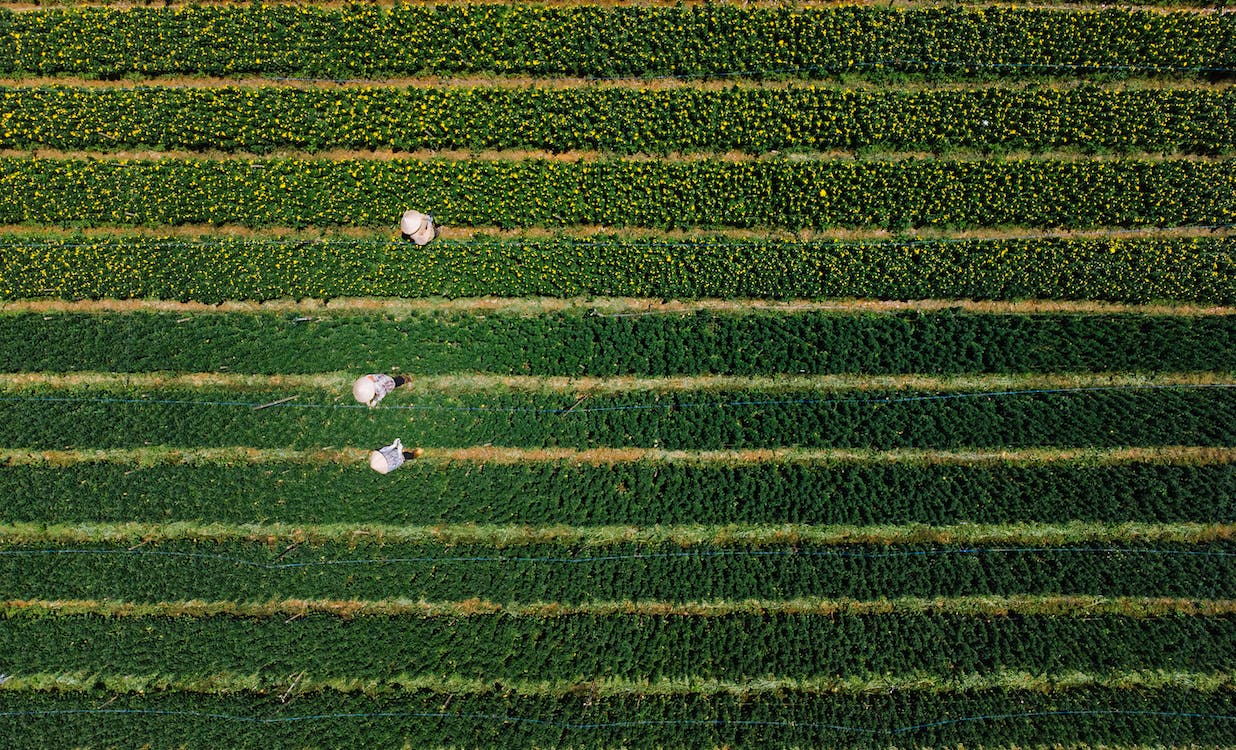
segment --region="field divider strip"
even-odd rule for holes
[[[1152,373],[1112,373],[1046,373],[958,375],[870,375],[866,374],[739,376],[714,375],[654,377],[625,376],[603,377],[531,376],[476,374],[422,375],[397,373],[406,379],[388,402],[376,408],[410,407],[398,402],[401,395],[432,394],[487,394],[520,393],[562,394],[573,402],[582,395],[601,396],[640,392],[658,394],[700,392],[812,393],[893,391],[991,395],[1008,391],[1160,388],[1165,387],[1236,387],[1236,373],[1210,372]],[[214,372],[185,373],[181,372],[123,373],[91,371],[59,373],[41,372],[0,373],[0,393],[15,397],[34,392],[88,390],[115,394],[158,389],[179,390],[220,389],[238,392],[289,389],[334,393],[339,397],[349,394],[353,380],[364,373],[335,372],[298,375],[260,375]],[[356,407],[350,400],[331,404],[291,403],[280,408]],[[575,411],[582,414],[595,408],[584,406]]]
[[[1045,81],[1007,80],[999,81],[953,80],[900,81],[893,83],[880,83],[859,79],[840,81],[834,78],[738,79],[594,79],[568,75],[551,77],[502,73],[450,74],[419,76],[394,76],[368,81],[360,80],[242,75],[232,78],[216,76],[181,74],[149,77],[130,75],[122,79],[96,79],[75,75],[53,76],[35,74],[23,75],[10,72],[0,75],[0,87],[21,88],[156,89],[256,89],[260,88],[341,90],[358,89],[422,89],[461,88],[484,89],[547,89],[614,88],[658,91],[689,88],[694,90],[719,91],[734,89],[764,89],[777,90],[812,87],[825,90],[888,91],[963,91],[992,89],[1022,91],[1032,87],[1044,90],[1070,90],[1078,87],[1077,83],[1052,79]],[[1134,77],[1108,81],[1086,81],[1084,85],[1100,91],[1159,90],[1182,91],[1223,91],[1236,86],[1236,82],[1221,80],[1208,81]],[[1168,10],[1188,10],[1199,7],[1212,8],[1209,4],[1199,3],[1193,6],[1177,6]],[[1031,9],[1035,7],[1018,4],[1018,8]],[[12,4],[0,2],[1,9]],[[1085,9],[1070,3],[1070,8]],[[844,5],[856,4],[847,0]]]
[[[1003,669],[990,672],[961,674],[888,674],[777,676],[741,681],[696,677],[662,677],[644,680],[609,677],[585,680],[483,680],[456,675],[401,674],[370,680],[362,676],[341,678],[304,676],[297,681],[226,672],[208,675],[116,674],[85,672],[45,672],[12,676],[0,685],[0,694],[38,692],[65,695],[102,691],[124,694],[183,692],[212,695],[323,694],[388,695],[392,692],[431,692],[446,695],[484,695],[496,692],[528,696],[563,697],[584,694],[600,697],[641,696],[679,696],[738,697],[789,692],[811,694],[877,694],[893,690],[937,694],[984,690],[1054,692],[1095,687],[1111,689],[1186,689],[1206,693],[1233,689],[1236,678],[1231,673],[1151,670],[1125,670],[1096,673],[1077,670],[1055,673],[1043,673]]]
[[[791,161],[779,153],[755,153],[734,149],[700,149],[688,151],[671,151],[662,155],[620,155],[598,150],[570,149],[563,151],[521,148],[493,148],[476,151],[458,148],[401,150],[385,148],[366,149],[330,148],[315,151],[281,147],[270,153],[240,150],[229,151],[147,148],[121,148],[105,151],[54,148],[35,146],[0,149],[0,159],[43,159],[65,161],[89,160],[110,161],[185,160],[204,162],[246,161],[257,163],[280,161],[410,161],[561,162],[565,163],[622,161],[627,162],[764,162],[775,163]],[[978,148],[955,148],[943,155],[927,150],[870,149],[859,156],[854,151],[840,148],[823,150],[795,150],[793,162],[887,162],[933,160],[956,162],[1024,161],[1079,162],[1174,162],[1178,161],[1225,162],[1236,161],[1236,154],[1165,153],[1161,151],[1129,151],[1118,153],[1093,153],[1075,148],[1062,147],[1037,150],[1014,150],[996,157]]]
[[[928,226],[916,227],[912,236],[877,227],[812,229],[746,228],[733,227],[664,229],[634,226],[620,227],[597,224],[578,224],[565,228],[538,226],[510,228],[488,225],[442,227],[437,242],[463,245],[553,241],[572,241],[598,246],[698,247],[700,243],[750,240],[795,243],[870,244],[895,246],[983,241],[1073,239],[1236,237],[1236,225],[1194,224],[1179,226],[1120,227],[1112,226],[1062,230],[1017,226],[952,229]],[[0,236],[8,247],[44,247],[43,237],[88,242],[140,241],[171,249],[206,243],[216,244],[237,243],[245,246],[324,245],[331,243],[407,247],[391,227],[389,231],[363,226],[330,226],[307,229],[284,226],[255,227],[226,223],[214,225],[188,223],[147,227],[105,224],[74,228],[46,225],[38,228],[36,237],[30,224],[0,224]],[[1016,302],[988,302],[957,299],[951,304],[1020,304]],[[430,300],[442,304],[467,303],[470,298]],[[411,304],[429,304],[428,300],[406,299]],[[917,302],[889,301],[885,304],[913,304]],[[662,303],[662,297],[648,300]],[[1063,304],[1091,304],[1084,301]]]
[[[181,542],[204,543],[248,542],[269,547],[290,544],[336,544],[376,546],[407,544],[453,546],[460,545],[490,546],[502,551],[528,546],[551,545],[567,548],[604,549],[619,546],[670,547],[687,552],[700,548],[724,551],[772,548],[796,550],[800,546],[941,545],[1029,545],[1037,548],[1081,543],[1158,544],[1209,544],[1236,541],[1236,523],[1113,523],[1070,521],[1057,523],[957,524],[934,526],[919,524],[861,526],[794,524],[756,525],[544,526],[479,524],[443,524],[431,526],[403,526],[388,524],[332,524],[149,522],[49,524],[18,521],[0,524],[0,545],[75,544],[143,545]]]
[[[586,616],[683,617],[720,617],[740,615],[779,616],[864,616],[888,614],[945,615],[985,617],[1030,616],[1074,617],[1119,616],[1138,618],[1179,617],[1228,617],[1236,615],[1236,600],[1206,600],[1194,598],[1019,595],[1013,596],[913,597],[873,600],[806,598],[770,600],[751,599],[692,602],[639,601],[499,603],[475,598],[457,601],[415,601],[408,599],[355,600],[291,599],[262,602],[208,601],[197,600],[145,603],[110,600],[60,600],[20,599],[0,601],[0,619],[82,616],[116,618],[194,618],[219,617],[272,618],[319,615],[347,618],[370,616],[415,618],[493,616],[544,618]]]
[[[225,8],[244,7],[248,4],[237,0],[167,0],[156,5],[148,0],[47,0],[38,3],[27,0],[2,0],[0,7],[16,12],[31,12],[82,8],[123,10],[137,8],[153,8],[181,9],[200,6]],[[640,0],[636,3],[626,3],[614,0],[539,0],[538,5],[557,8],[566,7],[610,8],[633,5],[650,8],[699,7],[711,5],[707,0]],[[1030,2],[1025,4],[987,0],[961,0],[960,5],[968,7],[977,5],[1023,9],[1067,11],[1093,11],[1111,7],[1088,0],[1063,0],[1059,2]],[[842,6],[912,8],[937,7],[934,3],[917,0],[805,0],[794,5],[800,9],[818,9]],[[1197,13],[1220,12],[1224,6],[1215,2],[1174,0],[1170,2],[1131,3],[1127,6],[1150,12],[1188,12]],[[433,0],[434,5],[450,6],[487,5],[507,5],[509,0]],[[744,0],[742,7],[779,9],[785,6],[778,0]],[[346,0],[314,0],[311,7],[327,9],[347,8],[351,4]],[[368,0],[367,6],[388,9],[406,4],[403,0]],[[274,0],[267,5],[282,6],[305,4],[294,0]],[[412,4],[428,4],[421,0]]]
[[[560,162],[570,164],[581,162],[673,162],[756,162],[779,163],[817,162],[871,162],[890,163],[910,161],[977,162],[997,162],[1001,161],[1070,163],[1079,162],[1194,162],[1227,163],[1236,161],[1236,154],[1194,154],[1153,151],[1118,153],[1093,153],[1067,148],[1036,151],[1014,151],[995,157],[979,149],[955,149],[942,156],[929,151],[876,150],[861,158],[850,150],[796,151],[792,160],[781,154],[754,154],[736,150],[675,151],[664,155],[620,155],[594,150],[557,151],[513,148],[488,149],[478,152],[462,149],[419,149],[406,151],[387,149],[327,149],[319,151],[280,149],[271,155],[242,150],[233,152],[147,149],[121,149],[105,151],[67,150],[35,146],[31,148],[0,149],[0,160],[30,160],[127,162],[164,161],[225,162],[250,162],[256,165],[284,161],[307,162],[439,162]]]
[[[732,466],[780,463],[839,465],[906,464],[972,466],[1074,464],[1100,466],[1139,464],[1178,465],[1215,465],[1236,463],[1236,447],[1219,447],[1179,445],[1131,448],[1035,448],[992,450],[944,450],[894,449],[890,450],[778,448],[688,451],[633,447],[580,449],[483,446],[448,448],[425,448],[417,462],[441,465],[453,463],[507,465],[534,463],[586,464],[596,466],[639,462],[706,466],[713,465]],[[66,468],[86,464],[122,464],[142,468],[185,465],[262,465],[276,463],[348,466],[365,462],[369,451],[357,448],[301,450],[239,446],[212,448],[180,448],[155,446],[139,448],[44,450],[0,447],[0,466],[38,466]]]
[[[889,314],[906,311],[930,312],[952,310],[968,314],[1013,315],[1090,315],[1123,314],[1172,317],[1236,316],[1236,307],[1183,304],[1132,304],[1067,301],[989,301],[930,299],[907,301],[851,300],[721,300],[667,301],[660,299],[611,297],[591,298],[509,298],[487,297],[458,299],[417,299],[334,298],[329,300],[282,300],[262,302],[232,301],[219,304],[150,300],[82,300],[32,299],[0,301],[0,314],[77,314],[169,313],[201,315],[236,313],[256,314],[301,313],[337,316],[407,315],[430,312],[457,314],[506,314],[526,316],[573,312],[622,315],[690,315],[701,312],[739,315],[755,313],[791,314],[821,312],[856,315]]]

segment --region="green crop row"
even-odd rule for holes
[[[183,313],[59,314],[26,313],[0,316],[0,371],[202,372],[279,374],[383,371],[397,365],[404,375],[468,372],[547,376],[657,376],[723,374],[750,376],[783,373],[928,374],[1054,372],[1236,371],[1236,316],[1152,316],[1128,314],[960,314],[955,311],[849,315],[825,312],[719,314],[711,312],[613,317],[580,310],[534,316],[426,313],[397,316],[330,315],[309,320],[297,314]]]
[[[1071,545],[1064,547],[983,547],[879,545],[721,547],[669,545],[620,545],[595,548],[560,545],[504,546],[342,543],[315,545],[162,541],[132,549],[132,542],[109,545],[41,544],[0,546],[0,600],[116,600],[134,602],[188,600],[260,602],[287,599],[460,601],[473,598],[496,602],[598,602],[632,600],[675,602],[823,597],[856,599],[1044,594],[1230,599],[1236,594],[1236,551],[1225,545]]]
[[[1180,746],[1218,748],[1230,745],[1233,693],[1177,687],[1151,690],[1057,686],[1050,690],[976,690],[943,695],[911,690],[832,695],[790,689],[758,695],[596,695],[587,683],[562,696],[532,696],[511,692],[499,681],[491,689],[471,692],[389,691],[375,695],[328,691],[261,692],[225,695],[175,691],[123,692],[100,688],[66,694],[0,690],[0,733],[14,750],[54,747],[118,747],[149,743],[160,748],[257,747],[286,750],[314,747],[354,747],[360,738],[373,747],[770,748],[835,747],[1031,747],[1048,737],[1063,737],[1079,745],[1128,748]]]
[[[639,446],[672,449],[711,449],[779,446],[895,448],[1096,447],[1179,445],[1226,446],[1236,441],[1236,387],[1173,387],[1141,388],[1120,387],[985,395],[914,392],[824,392],[796,393],[683,391],[670,393],[641,391],[592,396],[584,406],[571,394],[424,394],[406,408],[364,409],[343,392],[331,398],[309,393],[182,390],[25,392],[0,400],[0,446],[38,449],[132,447],[142,446],[379,447],[398,437],[408,446],[459,446],[491,444],[517,446]],[[260,411],[252,406],[298,395],[300,401]]]
[[[15,465],[0,470],[5,521],[59,523],[196,520],[225,522],[282,521],[288,523],[382,523],[415,525],[438,523],[599,524],[742,524],[787,523],[827,524],[992,523],[1123,520],[1161,523],[1226,521],[1220,509],[1236,495],[1236,467],[1230,464],[1187,466],[1144,463],[1093,465],[1063,462],[1039,466],[995,465],[815,464],[790,461],[776,464],[700,465],[648,461],[594,465],[573,462],[477,463],[410,462],[385,477],[363,467],[278,462],[256,465],[191,464],[138,467],[120,463],[85,463],[70,467]]]
[[[459,616],[325,615],[243,617],[226,615],[110,617],[99,615],[22,616],[20,608],[10,609],[0,632],[8,672],[17,674],[42,672],[207,675],[221,671],[278,680],[305,671],[320,679],[351,676],[382,679],[405,675],[455,675],[474,679],[581,680],[611,677],[634,680],[673,677],[738,680],[764,676],[934,673],[939,674],[1026,670],[1038,673],[1117,670],[1222,671],[1236,667],[1236,616],[1169,615],[1161,617],[1018,615],[1003,616],[897,612],[817,615],[740,613],[712,616],[632,614],[573,614],[548,617],[494,614]]]
[[[24,12],[0,11],[0,72],[44,74],[70,73],[104,77],[171,74],[373,77],[426,73],[488,72],[588,76],[713,76],[740,73],[752,77],[879,71],[935,72],[948,77],[975,75],[1019,77],[1097,72],[1136,73],[1200,69],[1226,76],[1236,64],[1230,14],[1164,13],[1111,8],[1100,11],[936,7],[932,8],[832,7],[806,9],[697,5],[673,7],[542,7],[531,5],[351,5],[329,8],[290,4],[128,9],[89,8]]]
[[[545,161],[419,160],[165,159],[140,161],[21,158],[0,158],[0,189],[7,197],[0,211],[2,223],[157,225],[191,223],[234,223],[249,226],[390,226],[410,204],[431,212],[444,224],[475,226],[558,226],[588,224],[659,227],[1006,226],[1052,227],[1214,225],[1236,222],[1236,161],[1168,160],[1033,160],[973,161],[914,159],[895,161],[668,161],[614,160],[566,162]],[[559,268],[516,268],[516,276],[529,275],[551,283],[567,277]]]
[[[1106,90],[1091,86],[1062,89],[882,90],[734,88],[726,90],[594,88],[362,88],[328,89],[218,87],[208,88],[139,87],[122,89],[57,86],[53,87],[0,87],[0,148],[48,148],[107,151],[138,148],[243,151],[354,149],[489,149],[598,150],[607,152],[734,151],[761,153],[783,149],[936,151],[954,148],[1041,150],[1065,147],[1094,151],[1150,151],[1216,154],[1236,149],[1236,93],[1229,90]]]
[[[1230,237],[892,241],[870,242],[748,240],[727,242],[713,239],[660,242],[621,241],[612,238],[453,242],[442,240],[412,252],[406,244],[343,240],[298,243],[228,240],[189,241],[141,237],[60,239],[28,235],[0,239],[0,297],[147,298],[220,302],[228,299],[329,298],[344,296],[409,297],[442,296],[589,296],[762,298],[771,299],[842,297],[889,299],[956,298],[997,299],[1076,299],[1142,302],[1165,300],[1236,305],[1236,240]]]

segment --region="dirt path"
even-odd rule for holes
[[[864,152],[861,156],[849,151],[808,151],[785,154],[775,151],[758,154],[736,151],[714,152],[710,151],[623,155],[599,151],[571,150],[561,152],[523,149],[445,150],[415,150],[411,151],[335,149],[316,151],[279,150],[269,153],[138,149],[134,150],[88,151],[35,148],[31,149],[0,149],[0,159],[22,159],[124,161],[191,160],[212,162],[249,161],[260,163],[275,160],[324,161],[470,161],[507,162],[546,161],[567,163],[612,161],[617,162],[787,162],[842,161],[882,162],[925,160],[953,162],[1114,162],[1131,160],[1161,162],[1189,161],[1204,162],[1227,162],[1236,160],[1236,154],[1214,156],[1191,154],[1151,152],[1134,152],[1123,154],[1090,154],[1074,149],[1058,149],[1039,152],[1011,151],[995,156],[976,150],[954,150],[942,155],[927,151],[890,151]]]
[[[710,451],[670,451],[643,448],[539,449],[492,446],[476,446],[460,448],[427,448],[418,461],[437,464],[458,463],[492,464],[557,463],[587,464],[596,466],[637,462],[700,465],[748,465],[768,463],[839,464],[911,464],[965,466],[1002,464],[1037,465],[1060,463],[1083,463],[1087,465],[1162,464],[1195,466],[1236,463],[1236,448],[1177,446],[1108,449],[1090,448],[1037,448],[995,451],[803,449],[794,448]],[[144,467],[189,464],[256,465],[276,463],[339,465],[362,465],[369,451],[358,449],[299,450],[234,447],[189,449],[157,447],[131,449],[33,450],[0,448],[0,466],[37,465],[68,467],[81,464],[112,463]]]
[[[369,81],[315,78],[250,76],[224,77],[177,75],[103,80],[72,76],[0,76],[0,87],[31,88],[42,87],[103,89],[166,88],[274,88],[338,90],[355,89],[457,88],[540,89],[612,88],[645,91],[661,91],[688,88],[693,90],[726,91],[733,89],[768,89],[811,88],[829,90],[887,91],[891,90],[907,92],[938,91],[1038,90],[1067,90],[1085,86],[1107,91],[1169,90],[1189,91],[1196,90],[1227,91],[1236,85],[1236,80],[1202,81],[1191,79],[1145,78],[1133,77],[1118,81],[1037,81],[1013,80],[994,82],[970,81],[904,81],[891,84],[856,78],[849,80],[797,78],[772,80],[734,78],[689,80],[673,78],[593,79],[581,77],[541,77],[524,75],[472,74],[468,75],[410,76],[382,78]]]
[[[843,314],[891,313],[910,310],[925,312],[952,310],[973,314],[1025,315],[1046,314],[1094,315],[1099,314],[1131,314],[1151,316],[1236,316],[1236,307],[1188,305],[1138,305],[1096,302],[1045,301],[984,302],[965,300],[874,301],[862,300],[820,301],[717,300],[669,301],[640,298],[494,298],[391,300],[360,298],[341,298],[328,301],[294,300],[263,302],[188,303],[148,300],[101,300],[95,301],[27,300],[0,302],[0,314],[38,313],[43,314],[83,313],[110,314],[133,312],[184,314],[188,315],[221,313],[333,315],[337,316],[404,315],[423,313],[536,315],[577,312],[629,317],[648,315],[689,315],[703,311],[725,314],[828,312]]]
[[[929,375],[779,375],[746,377],[715,375],[666,377],[616,377],[514,376],[475,374],[430,376],[406,375],[407,383],[388,399],[383,408],[393,408],[421,394],[557,394],[576,399],[635,393],[643,394],[757,392],[772,394],[785,393],[887,392],[980,393],[1014,390],[1187,387],[1236,387],[1236,374],[1187,371],[1183,373],[1093,373],[941,376]],[[225,373],[132,373],[86,372],[66,373],[0,373],[0,390],[13,394],[88,389],[96,393],[127,393],[151,390],[229,390],[241,399],[245,392],[265,392],[255,397],[264,398],[271,391],[319,391],[306,396],[302,403],[321,403],[323,394],[336,393],[337,403],[322,403],[323,408],[356,407],[349,396],[354,373],[325,373],[309,375],[252,375]],[[590,410],[586,403],[577,409],[581,414]],[[80,394],[89,399],[91,392]]]

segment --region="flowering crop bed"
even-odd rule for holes
[[[143,298],[203,301],[354,297],[596,296],[778,299],[845,297],[888,299],[938,298],[1100,300],[1141,303],[1167,300],[1230,305],[1236,303],[1236,241],[1230,236],[1170,237],[1045,237],[1021,239],[917,239],[874,241],[821,240],[798,242],[760,238],[728,241],[722,238],[627,240],[611,237],[557,237],[551,239],[440,241],[418,251],[389,240],[266,241],[216,237],[194,240],[169,238],[94,236],[70,238],[19,235],[0,238],[0,298]]]
[[[700,5],[677,7],[542,7],[526,5],[354,5],[337,8],[291,5],[111,9],[103,8],[55,9],[17,13],[0,10],[0,71],[41,74],[69,73],[114,78],[130,73],[344,77],[377,77],[424,73],[488,72],[588,76],[726,75],[779,76],[816,72],[931,71],[950,77],[973,75],[1019,77],[1097,72],[1231,73],[1236,55],[1230,43],[1234,21],[1230,14],[1125,10],[1085,11],[996,7],[922,8],[839,7],[808,9]]]
[[[0,725],[4,748],[731,748],[1152,747],[1229,748],[1236,724],[1236,161],[1233,156],[1236,15],[1195,3],[1153,9],[949,5],[602,4],[210,3],[0,3]],[[350,382],[369,371],[409,377],[373,410],[352,400]],[[399,240],[395,227],[405,209],[431,211],[444,231],[424,248]],[[422,450],[389,475],[369,470],[368,452],[397,439]]]
[[[672,89],[505,87],[313,88],[267,87],[0,87],[0,147],[105,151],[138,148],[271,152],[280,150],[379,149],[397,150],[486,149],[596,150],[624,154],[687,151],[861,150],[882,149],[909,151],[963,149],[1042,150],[1066,147],[1089,151],[1149,151],[1211,154],[1232,152],[1236,130],[1236,91],[1199,88],[1161,89],[1105,89],[1090,85],[1062,88],[985,87],[960,89],[892,90],[795,85],[788,88],[735,87],[719,90],[682,87]]]
[[[1220,225],[1236,222],[1236,161],[1122,159],[1097,161],[1042,159],[983,160],[909,159],[893,161],[651,161],[607,159],[599,161],[418,160],[228,159],[103,160],[0,158],[0,188],[8,198],[0,207],[0,222],[167,225],[189,223],[232,223],[247,226],[378,226],[390,223],[389,207],[401,205],[411,197],[448,225],[517,227],[591,224],[646,227],[782,227],[789,228],[950,226],[1001,226],[1054,227]]]

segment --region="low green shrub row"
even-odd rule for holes
[[[1058,686],[1049,691],[989,690],[942,693],[912,690],[892,690],[861,694],[836,694],[793,690],[717,695],[595,695],[586,682],[576,691],[560,696],[529,696],[511,692],[500,681],[485,692],[386,691],[376,694],[298,691],[228,695],[182,692],[119,693],[103,688],[70,694],[0,691],[0,730],[15,750],[75,746],[121,746],[143,741],[174,747],[260,747],[278,749],[352,746],[359,735],[380,746],[525,748],[530,747],[732,748],[883,747],[1030,746],[1049,735],[1092,746],[1224,746],[1231,736],[1231,692],[1173,688],[1157,690]]]
[[[1176,615],[1162,617],[1015,615],[1004,616],[893,612],[876,614],[729,614],[720,616],[577,614],[548,617],[503,614],[429,617],[381,615],[346,617],[324,615],[129,617],[89,615],[26,617],[12,610],[4,623],[6,669],[22,675],[39,672],[208,675],[222,671],[279,680],[305,671],[320,679],[335,677],[391,678],[400,675],[456,675],[474,679],[582,680],[612,677],[635,680],[668,677],[739,680],[770,676],[987,672],[999,669],[1049,673],[1075,670],[1100,673],[1117,670],[1222,671],[1236,667],[1236,617]]]
[[[1225,160],[988,160],[908,159],[896,161],[734,161],[712,160],[660,161],[607,159],[599,161],[228,159],[91,160],[12,157],[0,159],[0,187],[7,199],[0,207],[0,222],[86,226],[99,225],[238,224],[248,226],[391,226],[408,206],[428,211],[447,225],[516,227],[590,225],[661,227],[964,227],[1015,225],[1033,227],[1220,225],[1236,222],[1236,162]],[[569,278],[564,268],[551,267],[513,269],[517,278],[526,275],[551,284]]]
[[[1153,547],[1101,544],[1035,548],[841,545],[826,547],[741,547],[617,545],[592,548],[561,545],[500,547],[472,545],[360,544],[301,545],[231,542],[153,542],[131,551],[129,541],[118,544],[0,546],[0,600],[116,600],[138,602],[189,600],[259,602],[287,599],[460,601],[476,597],[493,602],[598,602],[634,600],[677,602],[818,597],[856,599],[1041,594],[1229,599],[1236,594],[1236,549],[1222,545],[1158,545]]]
[[[277,462],[257,465],[192,464],[137,467],[120,463],[83,463],[71,467],[15,465],[0,470],[0,496],[6,497],[4,519],[11,522],[81,523],[184,521],[389,524],[479,523],[559,525],[749,524],[794,523],[849,525],[1060,522],[1070,520],[1174,523],[1224,520],[1217,510],[1236,495],[1236,468],[1229,464],[1187,466],[1147,463],[1093,465],[1065,462],[1036,466],[1000,464],[986,466],[819,464],[796,462],[709,466],[645,461],[596,465],[554,461],[517,464],[411,461],[389,475],[379,477],[366,467]]]
[[[706,89],[550,88],[363,88],[205,87],[201,88],[0,87],[0,147],[109,151],[146,148],[267,153],[278,150],[391,149],[398,151],[468,149],[595,150],[627,154],[684,151],[740,151],[757,154],[786,149],[928,151],[955,149],[1145,151],[1211,154],[1230,152],[1236,145],[1236,96],[1228,89],[1110,90],[1087,85],[1073,88],[1017,88],[878,90],[801,87]]]
[[[339,447],[380,447],[399,437],[408,447],[485,445],[595,447],[643,446],[670,449],[711,449],[777,446],[946,449],[973,448],[1158,446],[1163,445],[1227,446],[1236,441],[1236,388],[1121,389],[979,395],[900,392],[773,393],[763,392],[637,392],[593,396],[570,413],[576,395],[425,394],[407,408],[393,408],[392,397],[375,411],[358,406],[346,392],[324,400],[322,394],[261,391],[242,393],[212,390],[103,392],[86,390],[27,392],[0,400],[0,446],[43,449],[166,446]],[[258,411],[252,406],[300,395],[296,402]]]
[[[1103,72],[1130,74],[1198,69],[1228,76],[1236,65],[1236,55],[1230,43],[1234,19],[1226,13],[1152,12],[1118,8],[1087,11],[1001,7],[827,7],[807,9],[705,5],[662,7],[539,6],[524,4],[345,6],[231,4],[211,7],[50,9],[30,12],[0,11],[0,72],[114,77],[171,74],[363,77],[472,72],[523,73],[562,76],[717,76],[737,73],[753,77],[844,72],[932,72],[949,77],[976,75],[1019,77]]]
[[[609,316],[582,309],[531,316],[485,313],[417,313],[398,316],[235,313],[0,314],[0,371],[204,372],[279,374],[331,372],[382,372],[397,366],[402,374],[434,375],[476,371],[513,375],[562,376],[618,376],[826,374],[833,373],[891,374],[1236,371],[1236,316],[1151,316],[1131,314],[966,314],[953,311],[840,314],[833,312],[707,312]]]

